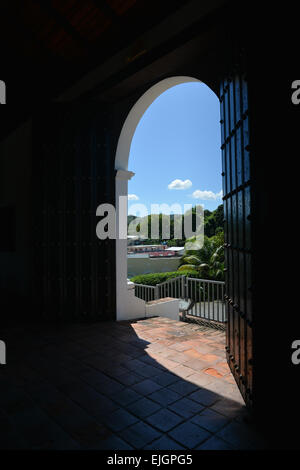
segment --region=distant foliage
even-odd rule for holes
[[[224,213],[223,206],[221,203],[214,211],[204,210],[204,223],[205,223],[204,227],[204,232],[207,237],[211,237],[218,233],[219,232],[223,231],[224,221]]]
[[[185,275],[189,277],[197,278],[199,275],[197,271],[190,269],[188,269],[184,271],[179,271],[159,273],[147,274],[139,275],[135,276],[130,279],[133,283],[140,284],[154,286],[165,281],[169,279],[175,278],[179,276]]]
[[[181,258],[180,265],[178,269],[179,272],[186,271],[188,268],[198,272],[198,278],[216,280],[224,280],[224,265],[225,261],[224,254],[224,231],[218,231],[216,235],[209,237],[205,236],[203,247],[198,250],[186,250],[184,254]]]
[[[223,231],[223,221],[224,217],[223,206],[221,203],[214,211],[204,210],[204,233],[207,237],[211,237],[219,232]],[[186,240],[184,236],[183,215],[182,218],[182,228],[183,238],[182,240],[174,239],[174,216],[175,215],[171,214],[170,219],[170,239],[162,239],[162,214],[156,215],[154,216],[159,218],[159,232],[160,236],[158,239],[154,239],[148,238],[142,241],[143,244],[159,244],[165,241],[168,246],[184,246]],[[151,214],[147,216],[148,222],[148,229],[149,237],[151,236]],[[133,215],[128,215],[128,227],[130,223],[137,218]],[[194,217],[193,222],[193,231],[196,227],[195,224],[196,220]],[[192,213],[195,214],[196,209],[194,206],[192,209]],[[137,231],[139,231],[139,224],[137,227]]]
[[[134,220],[136,219],[136,216],[134,215],[128,215],[127,218],[127,226]]]
[[[134,283],[154,286],[171,278],[183,275],[191,277],[214,280],[224,280],[224,266],[225,262],[224,255],[224,241],[223,220],[224,218],[223,205],[219,205],[214,211],[204,210],[204,242],[203,247],[199,250],[186,250],[184,254],[181,258],[180,265],[176,272],[148,274],[136,276],[131,279]],[[159,244],[166,242],[168,246],[185,246],[186,239],[180,240],[174,239],[174,217],[171,216],[170,227],[171,225],[171,239],[167,240],[160,238],[155,240],[151,239],[143,240],[142,244]],[[148,222],[149,232],[150,234],[151,215],[148,215]],[[128,223],[133,220],[136,216],[128,216]],[[161,227],[162,214],[159,214],[159,218]],[[191,212],[195,213],[196,208],[194,207]]]

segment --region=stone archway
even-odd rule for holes
[[[134,172],[128,171],[128,165],[131,142],[138,124],[144,113],[154,101],[158,97],[167,90],[172,87],[180,84],[192,82],[199,82],[199,79],[187,76],[173,76],[160,81],[147,90],[137,101],[130,111],[125,121],[120,134],[117,147],[115,159],[116,180],[115,183],[117,229],[116,250],[116,320],[124,320],[142,317],[144,313],[145,305],[143,301],[134,297],[131,285],[127,282],[127,209],[128,181],[134,176]],[[126,206],[123,202],[126,201]],[[125,213],[126,221],[124,220]]]

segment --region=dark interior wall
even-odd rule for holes
[[[39,197],[33,204],[35,216],[35,221],[33,245],[35,254],[33,258],[34,274],[34,294],[35,306],[41,317],[47,321],[95,321],[115,318],[115,247],[114,240],[99,240],[96,235],[96,226],[99,219],[96,215],[97,206],[102,203],[115,204],[114,167],[110,157],[111,153],[109,113],[105,105],[94,102],[85,102],[84,104],[60,103],[46,108],[34,117],[34,181],[33,190]]]
[[[81,305],[81,296],[100,290],[105,298],[109,295],[113,300],[114,264],[114,248],[105,251],[111,256],[99,263],[98,277],[113,279],[107,290],[99,278],[94,286],[78,286],[81,262],[76,265],[76,274],[68,276],[61,262],[59,245],[62,241],[54,233],[54,224],[52,224],[53,234],[45,232],[42,222],[45,199],[56,197],[56,211],[62,210],[63,198],[61,188],[65,188],[65,177],[75,177],[77,169],[73,175],[63,176],[59,167],[43,168],[43,162],[63,160],[74,146],[80,149],[82,160],[91,162],[97,153],[100,162],[106,161],[106,165],[95,178],[99,178],[97,202],[114,202],[114,188],[111,182],[109,192],[105,186],[105,181],[114,178],[114,161],[118,138],[127,115],[134,103],[151,85],[164,78],[174,75],[190,75],[205,81],[218,94],[218,77],[226,56],[218,47],[219,39],[227,37],[223,30],[219,30],[220,14],[209,16],[209,20],[201,19],[199,27],[193,26],[186,35],[177,19],[166,41],[164,27],[147,34],[147,44],[152,47],[154,52],[131,63],[120,73],[101,84],[101,73],[94,91],[88,80],[73,103],[67,98],[65,104],[69,117],[69,123],[63,122],[59,111],[57,117],[45,107],[36,111],[33,120],[33,154],[32,145],[32,123],[22,126],[2,142],[2,200],[13,205],[16,212],[16,252],[1,253],[0,258],[2,262],[1,277],[4,290],[1,300],[2,304],[8,299],[7,309],[14,311],[13,318],[21,317],[24,322],[29,320],[29,314],[22,318],[20,306],[27,306],[34,320],[41,320],[46,303],[51,320],[64,317],[63,310],[67,310],[65,300],[73,295],[77,311],[76,318],[80,318],[79,311],[86,312],[93,308],[93,318],[97,317],[95,308],[96,296],[93,300],[94,307]],[[56,292],[42,284],[49,275],[41,245],[56,244],[57,258],[48,252],[48,263],[52,262],[53,274],[57,284]],[[88,137],[85,130],[80,137],[79,122],[83,123],[86,109],[95,113],[90,122],[92,130]],[[106,309],[110,318],[114,316],[114,299],[110,305],[105,301],[101,308],[104,318]],[[94,140],[94,147],[84,148],[79,138]],[[66,127],[73,121],[76,130],[72,136]],[[58,287],[63,271],[70,279]],[[78,243],[79,232],[73,239],[65,239],[63,243]],[[44,189],[51,180],[52,194],[45,195]],[[64,300],[57,297],[59,289],[63,289]],[[195,19],[187,12],[187,25]],[[85,278],[93,278],[91,271],[81,275]],[[105,152],[105,159],[97,147],[98,143]],[[95,214],[95,202],[90,208]],[[87,268],[88,272],[92,267],[92,260]],[[160,40],[164,45],[159,47]],[[83,313],[87,319],[89,314]],[[80,243],[88,242],[82,239]],[[123,63],[121,57],[120,68]]]
[[[8,230],[8,236],[12,237],[10,246],[0,246],[0,289],[1,321],[7,320],[14,321],[13,312],[19,311],[21,316],[25,307],[31,287],[31,215],[32,211],[31,198],[32,154],[32,121],[28,121],[16,130],[5,140],[0,143],[0,151],[1,180],[0,189],[0,206],[4,212],[7,207],[10,213],[9,219],[4,216],[1,221],[1,229],[2,233]],[[11,230],[7,225],[12,225]]]
[[[279,188],[298,188],[298,172],[294,171],[298,133],[296,128],[287,128],[284,124],[285,120],[295,116],[297,110],[290,103],[290,82],[297,78],[297,69],[287,66],[287,57],[276,41],[278,33],[274,25],[266,39],[263,20],[259,28],[256,17],[248,39],[249,99],[250,111],[253,196],[252,226],[253,252],[254,350],[254,400],[258,417],[277,432],[276,424],[286,415],[286,428],[280,430],[279,439],[292,437],[288,430],[288,421],[292,415],[296,420],[299,373],[291,361],[291,344],[298,336],[299,319],[297,297],[298,279],[285,268],[285,260],[293,258],[296,244],[293,223],[295,215],[284,203]],[[231,69],[234,39],[237,46],[241,46],[249,31],[244,30],[241,15],[238,31],[230,30],[229,23],[221,24],[217,22],[204,32],[177,45],[175,41],[169,50],[161,50],[160,56],[155,58],[142,57],[131,65],[129,72],[117,74],[113,80],[107,80],[105,86],[85,89],[90,100],[99,105],[104,103],[108,111],[104,122],[99,124],[100,134],[94,130],[94,136],[102,134],[103,139],[101,145],[109,145],[99,156],[100,160],[105,155],[109,175],[113,175],[114,157],[120,131],[128,113],[135,102],[148,88],[159,80],[172,75],[190,75],[203,80],[218,94],[219,77]],[[31,290],[31,283],[34,277],[30,268],[34,265],[32,251],[34,239],[31,222],[31,211],[34,202],[38,201],[41,193],[32,191],[32,147],[31,123],[27,123],[2,142],[0,147],[1,175],[0,204],[16,207],[17,240],[15,252],[0,252],[1,274],[1,318],[10,316],[17,298],[20,306],[24,305],[21,300],[39,291],[38,286]],[[102,278],[99,282],[107,281],[107,269],[114,266],[114,250],[111,246],[111,251],[103,250],[103,257],[99,265]],[[51,119],[48,126],[48,143],[60,136],[63,128],[52,128]],[[96,203],[113,201],[113,183],[108,195],[105,186]],[[107,304],[103,304],[103,312],[108,311],[113,319],[113,303],[107,310]],[[105,173],[98,175],[103,178],[101,185],[105,182]],[[86,148],[80,156],[86,158]],[[41,155],[38,150],[35,155],[38,160]],[[79,109],[80,98],[75,106]],[[61,149],[57,155],[64,155]],[[76,286],[69,292],[76,292]],[[111,270],[110,279],[114,276]]]
[[[297,65],[292,55],[292,48],[280,45],[282,39],[278,33],[276,20],[269,24],[267,33],[263,15],[256,23],[256,40],[249,46],[249,89],[252,118],[251,140],[252,164],[255,177],[253,192],[253,202],[252,219],[255,227],[252,234],[254,251],[253,296],[255,316],[254,356],[255,366],[255,399],[258,419],[267,427],[271,437],[280,446],[299,446],[298,437],[293,431],[293,423],[299,422],[299,367],[291,362],[292,342],[299,337],[300,323],[299,310],[297,306],[298,277],[292,267],[298,265],[298,255],[295,251],[297,232],[295,220],[297,212],[296,205],[299,173],[296,169],[296,162],[299,144],[298,136],[299,110],[291,103],[291,83],[298,75]],[[292,33],[296,31],[291,25],[290,31],[285,43],[291,45],[296,43]],[[282,16],[281,21],[292,21]]]

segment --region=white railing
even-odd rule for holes
[[[185,285],[184,287],[185,280],[185,276],[179,276],[181,277],[176,277],[163,282],[157,285],[158,298],[172,297],[173,298],[185,298]]]
[[[226,311],[224,299],[225,282],[220,281],[192,278],[185,276],[179,276],[168,280],[154,286],[150,286],[139,284],[135,284],[135,295],[147,302],[162,298],[169,297],[181,299],[184,301],[181,309],[184,315],[188,315],[222,323],[226,321]]]
[[[160,298],[156,296],[156,286],[152,286],[140,284],[135,284],[135,296],[147,302]]]
[[[186,313],[193,316],[224,323],[226,320],[226,311],[224,297],[224,293],[225,283],[221,281],[209,280],[190,278],[186,278],[186,299],[191,299],[193,303],[189,310]]]

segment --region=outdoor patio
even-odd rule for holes
[[[231,375],[225,359],[225,332],[193,324],[157,317],[131,322],[86,324],[55,327],[41,326],[24,329],[9,329],[0,333],[7,346],[7,364],[0,367],[0,449],[154,449],[172,450],[179,449],[251,449],[264,448],[263,442],[251,424],[244,403]]]

